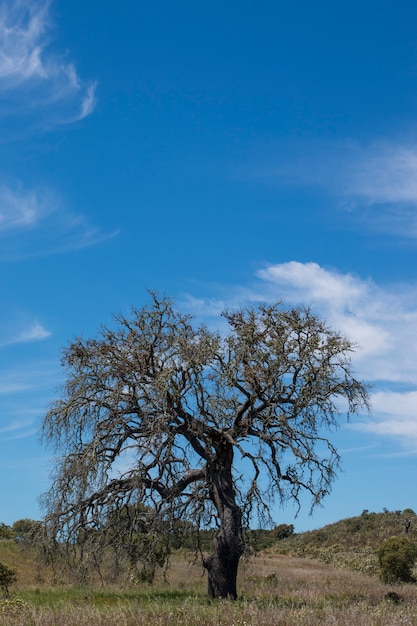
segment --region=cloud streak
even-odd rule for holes
[[[14,343],[25,343],[37,341],[41,341],[50,337],[51,333],[44,328],[41,324],[35,321],[30,326],[20,333],[15,339]]]
[[[53,213],[57,207],[57,199],[52,196],[52,194],[44,191],[24,191],[20,188],[14,189],[4,184],[0,186],[0,236],[5,233],[33,228],[41,221]]]
[[[0,442],[28,438],[39,434],[39,424],[46,411],[51,399],[52,390],[60,380],[56,365],[53,361],[44,360],[34,359],[23,362],[19,359],[13,363],[8,358],[8,366],[0,369],[0,413],[2,417],[0,429]]]
[[[46,188],[26,190],[22,184],[9,185],[3,183],[0,187],[0,261],[16,261],[36,257],[63,253],[95,245],[116,235],[117,231],[106,233],[91,225],[85,216],[68,211],[57,194]]]
[[[6,324],[2,323],[2,331],[0,335],[0,348],[12,345],[31,343],[45,340],[51,337],[51,332],[42,326],[37,320],[28,323],[18,324],[18,329],[14,323],[12,328]],[[0,383],[0,393],[4,393],[4,389],[6,388],[3,383]]]
[[[406,142],[398,142],[385,140],[363,145],[351,141],[305,145],[300,145],[291,151],[285,153],[285,159],[270,153],[268,161],[252,167],[252,177],[269,183],[295,187],[307,187],[323,191],[339,204],[339,209],[356,221],[361,228],[365,226],[371,230],[407,238],[417,238],[417,148],[412,141]],[[283,151],[277,148],[277,152]]]
[[[35,130],[42,132],[50,127],[79,121],[92,113],[96,104],[96,82],[81,79],[74,64],[51,50],[50,43],[52,28],[49,10],[50,0],[7,0],[0,5],[0,117],[15,117],[15,123],[3,124],[2,142],[20,137]],[[46,187],[29,188],[19,181],[0,180],[0,261],[18,261],[46,255],[59,254],[91,246],[106,240],[117,233],[104,233],[92,225],[84,215],[70,211],[56,192]]]
[[[371,204],[394,203],[417,204],[417,149],[413,147],[384,143],[375,145],[358,155],[357,159],[347,168],[346,179],[346,193],[351,193],[363,198]]]
[[[0,101],[5,101],[7,105],[2,107],[2,114],[10,116],[26,114],[34,111],[45,114],[43,118],[44,124],[47,118],[54,123],[70,123],[84,118],[91,114],[95,106],[96,81],[83,81],[79,76],[75,65],[64,60],[48,48],[50,31],[52,27],[49,15],[49,2],[45,0],[10,0],[3,3],[0,12]]]

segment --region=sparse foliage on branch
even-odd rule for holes
[[[300,501],[301,492],[309,492],[314,506],[329,492],[339,464],[339,455],[325,432],[337,426],[339,415],[358,412],[368,404],[366,388],[352,376],[350,357],[353,347],[350,341],[329,328],[306,308],[287,309],[280,305],[253,307],[223,314],[229,329],[224,335],[195,324],[192,318],[177,311],[170,299],[153,294],[149,305],[139,310],[134,309],[130,317],[118,316],[114,328],[103,327],[95,339],[76,339],[67,346],[62,360],[68,374],[61,398],[55,402],[44,420],[43,434],[60,455],[51,489],[46,496],[47,524],[52,535],[70,544],[104,528],[116,511],[138,511],[145,506],[166,529],[183,518],[199,528],[217,525],[218,531],[213,553],[202,560],[208,572],[208,593],[214,597],[236,597],[236,577],[239,560],[244,550],[243,528],[252,513],[267,514],[274,499]]]

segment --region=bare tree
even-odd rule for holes
[[[52,407],[44,419],[43,435],[61,454],[51,488],[47,495],[47,523],[61,540],[75,541],[82,529],[101,528],[112,511],[141,503],[165,521],[187,518],[198,527],[217,525],[218,531],[213,553],[202,560],[208,574],[209,596],[237,598],[236,581],[239,561],[244,549],[243,528],[254,511],[267,512],[274,499],[299,501],[302,491],[311,493],[313,507],[328,493],[339,465],[339,454],[327,437],[327,432],[337,426],[340,415],[369,408],[366,387],[353,377],[350,360],[353,345],[305,308],[286,309],[281,305],[252,307],[223,314],[229,329],[225,335],[194,324],[192,318],[177,311],[170,299],[153,294],[150,304],[127,317],[117,316],[115,328],[102,327],[96,339],[72,341],[62,356],[68,374],[61,398]]]

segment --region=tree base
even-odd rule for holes
[[[241,557],[235,557],[232,559],[222,559],[217,553],[203,559],[203,566],[207,569],[208,575],[208,596],[213,599],[226,599],[237,600],[237,574],[239,559]]]

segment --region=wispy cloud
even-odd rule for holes
[[[329,325],[349,337],[358,346],[352,356],[355,373],[362,379],[374,385],[372,396],[373,415],[372,419],[357,420],[351,425],[381,435],[396,437],[407,446],[411,444],[417,449],[417,285],[380,286],[371,281],[349,274],[344,274],[317,264],[293,261],[287,263],[270,265],[257,272],[255,281],[251,289],[230,289],[228,299],[224,298],[220,301],[210,300],[187,300],[197,315],[210,319],[210,312],[217,313],[219,309],[257,301],[272,302],[283,299],[287,306],[300,305],[309,306],[327,321]]]
[[[63,59],[49,49],[49,34],[52,28],[49,12],[50,1],[46,0],[8,0],[0,7],[0,100],[5,100],[9,106],[3,107],[2,114],[19,115],[36,110],[40,112],[47,112],[49,121],[53,123],[72,122],[86,117],[94,110],[96,85],[96,81],[85,81],[80,78],[74,64]]]
[[[7,300],[7,295],[3,294],[3,304],[0,314],[0,349],[20,344],[30,344],[46,340],[52,336],[52,333],[37,319],[29,313],[20,308],[9,304]],[[0,371],[0,393],[4,393],[10,384],[12,389],[17,384],[20,386],[22,382],[26,385],[32,380],[37,380],[38,372],[29,370],[25,372],[24,378],[20,376],[21,372],[18,368],[15,373],[13,370],[10,351],[7,358],[8,367],[4,371]]]
[[[0,235],[9,231],[24,230],[34,227],[41,221],[51,214],[56,210],[58,202],[51,193],[44,191],[25,191],[19,186],[16,190],[4,184],[0,186]]]
[[[372,229],[408,238],[417,238],[417,148],[413,145],[398,144],[391,142],[379,142],[362,149],[357,148],[348,153],[344,166],[334,181],[339,180],[339,189],[351,210],[358,212],[362,219],[362,223],[366,222]],[[337,193],[337,189],[333,188],[333,193]]]
[[[116,235],[117,231],[104,233],[89,223],[88,219],[81,214],[74,213],[67,209],[58,194],[46,188],[26,190],[22,184],[8,185],[3,183],[0,187],[0,239],[2,243],[0,253],[0,261],[13,261],[40,256],[63,253],[91,246],[106,240]]]
[[[352,141],[336,143],[312,143],[307,146],[300,144],[284,155],[284,150],[277,148],[278,157],[274,156],[275,150],[269,150],[269,158],[252,167],[252,176],[258,179],[282,185],[316,188],[330,195],[333,199],[332,208],[337,202],[340,210],[348,211],[361,227],[366,226],[370,229],[408,238],[417,238],[417,143],[411,140],[407,142],[382,140],[365,145]]]
[[[33,352],[36,356],[32,359],[25,359],[17,358],[13,359],[13,352],[8,351],[7,368],[5,364],[0,370],[0,414],[1,418],[0,431],[0,442],[24,439],[30,437],[39,437],[39,426],[55,392],[55,388],[59,384],[61,375],[54,359],[39,359],[39,352]]]
[[[33,397],[29,398],[24,396],[20,390],[19,395],[20,400],[18,408],[15,403],[6,402],[4,396],[0,396],[0,410],[3,415],[3,419],[0,428],[0,442],[8,441],[27,438],[35,435],[39,435],[39,419],[44,414],[45,409],[40,402],[36,409],[33,408]]]
[[[51,333],[44,328],[41,324],[35,321],[31,325],[21,332],[15,337],[14,343],[24,343],[36,341],[41,341],[50,337]]]
[[[55,362],[26,360],[26,361],[8,365],[0,370],[0,396],[6,396],[15,397],[16,405],[13,409],[13,414],[20,412],[26,416],[33,413],[33,401],[37,394],[43,394],[45,390],[50,391],[51,386],[56,385],[61,373],[57,370]],[[25,407],[23,400],[23,394],[27,392],[30,394],[30,399],[32,403],[31,408]]]
[[[96,103],[96,97],[95,93],[97,84],[95,81],[94,83],[90,83],[87,87],[85,94],[82,100],[81,107],[78,117],[78,119],[82,119],[86,117],[92,113],[95,107]]]
[[[17,344],[24,344],[42,341],[51,337],[51,333],[38,322],[34,321],[24,325],[20,325],[20,328],[3,328],[0,337],[0,348]],[[3,393],[6,388],[3,383],[0,383],[0,393]],[[12,382],[12,389],[16,383]],[[20,381],[17,385],[21,385]]]
[[[384,142],[372,145],[368,148],[356,151],[356,158],[348,166],[344,175],[346,180],[345,187],[345,193],[351,193],[363,198],[372,204],[385,203],[401,203],[417,205],[417,147]]]
[[[3,88],[12,88],[31,78],[46,78],[48,73],[41,59],[43,45],[42,41],[47,27],[47,18],[48,2],[40,3],[35,1],[30,4],[18,1],[4,2],[1,8],[0,17],[0,40],[1,44],[0,59],[0,77]]]
[[[75,64],[61,57],[49,47],[52,25],[49,12],[50,0],[7,0],[0,5],[0,117],[11,116],[16,117],[16,124],[3,124],[2,142],[6,142],[9,134],[13,140],[28,128],[42,131],[46,127],[74,122],[90,115],[94,109],[96,101],[96,81],[82,81],[78,74]],[[71,211],[59,195],[48,187],[39,184],[31,188],[20,181],[0,180],[0,261],[20,261],[25,259],[76,250],[93,245],[114,236],[116,232],[104,233],[92,225],[84,215]]]
[[[18,439],[30,436],[36,433],[36,429],[33,419],[28,419],[24,420],[19,420],[10,422],[4,426],[0,426],[0,439],[3,440]]]

